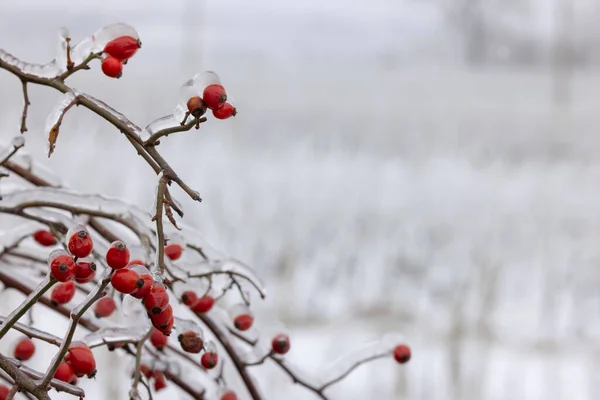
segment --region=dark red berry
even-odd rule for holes
[[[211,369],[215,367],[218,363],[218,354],[215,352],[206,352],[202,355],[201,360],[201,365],[206,369]]]
[[[106,53],[113,57],[117,58],[119,60],[126,60],[132,57],[141,47],[141,41],[135,37],[129,36],[121,36],[112,40],[107,43],[104,49],[104,53]]]
[[[181,296],[181,300],[185,305],[189,306],[196,302],[198,298],[195,292],[191,291],[184,291]]]
[[[119,79],[122,75],[123,65],[121,61],[115,57],[109,56],[102,61],[101,66],[103,72],[106,76]]]
[[[227,95],[225,89],[222,85],[218,84],[211,84],[206,87],[203,92],[203,100],[207,107],[213,110],[221,108],[227,100]]]
[[[190,353],[199,353],[202,349],[204,344],[202,339],[198,333],[193,331],[187,331],[179,334],[178,339],[183,350]]]
[[[180,258],[182,254],[183,250],[182,246],[176,243],[166,245],[165,249],[165,253],[170,260],[174,261]]]
[[[173,319],[173,312],[172,308],[169,304],[165,309],[158,314],[149,314],[154,327],[160,330],[166,334],[169,329],[168,329],[171,319]]]
[[[196,97],[193,97],[188,100],[186,105],[190,114],[195,117],[198,118],[205,114],[207,108],[203,101],[199,96],[194,96]]]
[[[74,282],[70,281],[71,282],[60,283],[55,286],[54,287],[51,293],[51,299],[52,303],[56,306],[58,305],[65,304],[72,300],[75,294],[76,288]]]
[[[235,117],[237,115],[237,111],[235,107],[229,103],[225,103],[221,108],[217,109],[213,109],[213,115],[218,119],[227,119],[231,117]]]
[[[65,253],[58,255],[51,260],[50,265],[51,274],[53,278],[60,282],[65,282],[70,281],[74,279],[76,275],[76,265],[72,257]]]
[[[150,378],[152,376],[152,372],[153,372],[150,368],[150,367],[145,364],[140,364],[140,368],[139,366],[140,371],[146,378]]]
[[[285,354],[289,351],[290,347],[290,340],[288,336],[289,335],[281,334],[277,334],[272,340],[272,349],[274,353],[279,354]]]
[[[402,344],[395,347],[393,355],[394,355],[394,358],[398,363],[403,364],[409,361],[411,357],[411,351],[409,346]]]
[[[33,234],[33,239],[39,244],[46,247],[56,245],[57,241],[56,237],[49,231],[43,230],[39,230]]]
[[[220,399],[221,400],[237,400],[237,398],[236,394],[232,391],[228,391],[224,393],[223,393]]]
[[[247,314],[242,314],[237,316],[234,320],[234,324],[236,328],[237,329],[241,331],[245,331],[249,329],[252,326],[254,319],[251,315]]]
[[[111,278],[111,283],[114,289],[122,293],[128,294],[133,292],[143,287],[144,281],[137,272],[130,269],[120,269],[115,271]]]
[[[124,242],[120,241],[116,241],[111,244],[108,250],[106,255],[106,259],[108,266],[114,269],[121,269],[126,267],[129,261],[130,257],[130,252]]]
[[[150,293],[152,287],[154,283],[154,280],[151,275],[147,274],[142,274],[141,273],[140,278],[144,280],[142,287],[141,287],[131,294],[133,296],[138,299],[142,299],[149,293]]]
[[[161,350],[166,346],[168,342],[168,338],[159,330],[155,328],[152,332],[150,339],[150,340],[152,344],[156,349]]]
[[[197,301],[190,307],[193,312],[200,314],[205,313],[211,310],[214,305],[215,301],[213,297],[206,295],[201,298],[197,299]]]
[[[103,297],[95,304],[94,313],[97,318],[103,318],[108,317],[115,311],[116,307],[115,302],[112,297]]]
[[[71,365],[66,362],[62,361],[59,365],[55,373],[54,378],[61,381],[66,382],[68,383],[72,381],[74,377],[74,373]]]
[[[154,371],[153,373],[154,383],[154,388],[157,392],[165,388],[166,388],[166,381],[163,373],[158,371]]]
[[[76,272],[75,281],[81,284],[90,282],[94,279],[96,271],[96,265],[94,262],[78,261],[76,264]]]
[[[91,236],[86,230],[80,230],[71,235],[71,236],[68,240],[68,248],[70,253],[74,256],[80,258],[84,258],[90,255],[93,248],[93,244]]]
[[[148,311],[152,314],[158,314],[164,310],[168,306],[169,302],[169,297],[165,287],[159,284],[155,284],[151,289],[149,293],[145,296],[143,301],[146,309]]]
[[[65,357],[65,361],[70,364],[75,375],[79,377],[86,376],[93,378],[96,373],[96,364],[94,356],[90,348],[86,345],[82,343],[71,344]]]
[[[27,361],[32,357],[35,352],[35,345],[31,339],[27,338],[22,338],[15,347],[14,352],[14,358],[21,361]]]
[[[0,400],[6,400],[7,396],[8,398],[8,392],[9,394],[10,390],[7,386],[3,385],[0,385]]]

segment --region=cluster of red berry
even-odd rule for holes
[[[119,79],[122,75],[123,66],[141,47],[141,41],[135,37],[129,36],[120,36],[108,42],[103,51],[104,57],[102,61],[101,67],[104,74],[110,77]]]
[[[223,85],[214,83],[205,87],[203,91],[202,97],[198,96],[191,97],[187,102],[187,108],[190,114],[196,118],[202,117],[208,108],[211,110],[216,119],[226,119],[237,115],[237,110],[231,103],[227,102],[228,97],[225,89]]]

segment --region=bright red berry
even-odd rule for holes
[[[94,262],[78,261],[76,264],[76,270],[75,281],[80,284],[89,282],[93,280],[95,276],[96,270],[96,265]]]
[[[60,305],[61,304],[65,304],[72,300],[75,294],[76,288],[74,282],[73,281],[62,283],[55,285],[51,293],[51,300],[54,306]]]
[[[56,244],[57,240],[55,236],[50,232],[45,230],[39,230],[33,234],[33,239],[39,244],[43,246],[52,246]]]
[[[409,361],[411,357],[411,348],[406,345],[402,344],[395,347],[393,355],[397,363],[403,364]]]
[[[145,266],[145,262],[139,259],[135,259],[130,261],[129,262],[126,267],[130,267],[134,265],[138,265]]]
[[[245,331],[249,329],[252,325],[254,320],[253,316],[252,316],[248,314],[242,314],[237,316],[234,320],[234,324],[237,329],[241,331]]]
[[[150,339],[150,340],[152,344],[156,349],[161,350],[166,346],[168,342],[168,338],[159,330],[155,328],[152,332]]]
[[[119,60],[126,60],[132,57],[141,47],[141,41],[138,39],[131,36],[121,36],[112,40],[107,43],[104,49],[104,53],[106,53],[113,57],[117,58]]]
[[[51,260],[50,265],[51,274],[53,278],[60,282],[65,282],[70,281],[74,279],[76,275],[76,266],[74,261],[72,257],[65,253],[58,255]]]
[[[70,364],[73,369],[74,374],[79,377],[87,375],[89,378],[93,378],[96,373],[96,364],[94,356],[90,348],[83,343],[76,343],[71,345],[65,357],[65,361]]]
[[[176,243],[166,245],[165,249],[165,253],[170,260],[174,261],[180,258],[182,254],[183,250],[182,246]]]
[[[215,302],[214,298],[208,295],[206,295],[201,298],[197,299],[197,301],[190,307],[192,311],[193,311],[200,314],[205,313],[211,310]]]
[[[27,338],[22,338],[17,344],[14,350],[14,358],[21,361],[26,361],[30,359],[33,355],[35,351],[35,345],[31,339]]]
[[[194,96],[196,97],[193,97],[188,100],[186,105],[190,114],[195,117],[198,118],[205,114],[207,108],[203,101],[199,96]]]
[[[101,66],[103,72],[106,76],[119,79],[122,75],[123,65],[121,61],[117,58],[112,56],[108,56],[102,61]]]
[[[289,351],[290,347],[290,340],[288,336],[289,335],[281,334],[277,334],[272,340],[272,349],[274,353],[279,354],[285,354]]]
[[[197,332],[191,331],[186,331],[178,335],[178,339],[183,350],[187,352],[196,354],[200,352],[203,348],[204,343],[202,338]]]
[[[223,394],[220,399],[221,400],[237,400],[237,398],[236,394],[232,391],[228,391],[224,393]]]
[[[74,372],[71,365],[66,362],[61,362],[58,367],[55,373],[54,378],[61,381],[69,383],[73,380],[74,374]]]
[[[154,280],[151,275],[147,274],[142,274],[141,273],[140,278],[144,280],[144,282],[141,288],[137,289],[135,292],[131,293],[132,296],[138,299],[142,299],[149,293],[150,293],[152,287],[154,283]]]
[[[197,301],[198,298],[195,292],[191,291],[184,291],[181,296],[181,300],[185,305],[189,306],[193,304]]]
[[[158,314],[149,314],[152,322],[155,327],[165,333],[169,330],[168,327],[171,319],[173,319],[173,309],[169,304],[163,311]]]
[[[174,316],[171,316],[170,320],[168,321],[166,325],[162,325],[161,329],[162,333],[166,335],[166,336],[170,336],[172,329],[174,325]]]
[[[211,369],[215,367],[218,363],[218,354],[215,352],[206,352],[202,355],[201,360],[201,365],[206,369]]]
[[[137,272],[130,269],[119,269],[112,275],[111,279],[111,283],[114,289],[122,293],[128,294],[133,292],[143,287],[145,281],[140,276]]]
[[[168,306],[169,302],[169,297],[165,287],[159,284],[155,284],[151,289],[149,293],[145,296],[143,301],[146,309],[148,311],[152,314],[158,314],[164,310]]]
[[[76,232],[69,237],[68,242],[68,249],[71,254],[76,257],[80,258],[84,258],[90,255],[93,248],[93,244],[91,236],[86,230],[83,229]]]
[[[139,366],[140,371],[146,378],[150,378],[151,377],[153,372],[148,365],[144,364],[140,364],[140,368]]]
[[[213,109],[213,115],[218,119],[227,119],[231,117],[235,117],[237,114],[237,110],[234,106],[229,103],[225,103],[223,106],[217,109]]]
[[[157,392],[167,387],[166,382],[166,381],[163,373],[159,371],[155,371],[153,372],[154,384],[154,388]]]
[[[218,84],[210,84],[204,89],[203,94],[203,100],[207,107],[213,110],[221,108],[227,100],[227,95],[225,89],[222,85]]]
[[[121,269],[126,267],[129,261],[130,257],[130,252],[124,242],[120,241],[116,241],[112,243],[107,252],[106,257],[107,264],[114,269]]]
[[[0,400],[6,400],[7,397],[10,390],[7,386],[3,385],[0,385]]]
[[[94,311],[96,318],[103,318],[108,317],[115,311],[116,307],[115,300],[111,297],[103,297],[95,304]]]

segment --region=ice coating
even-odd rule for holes
[[[12,248],[25,238],[29,236],[39,229],[43,227],[43,225],[38,223],[28,222],[15,227],[11,230],[0,233],[0,253],[6,252],[6,249]]]
[[[11,143],[13,147],[23,147],[25,144],[25,137],[22,135],[18,135],[20,136],[16,136],[12,139]]]
[[[78,95],[75,91],[69,91],[64,94],[61,99],[57,102],[52,110],[47,117],[45,125],[45,133],[49,144],[48,149],[49,155],[53,152],[59,132],[59,126],[62,119],[68,108],[72,106],[73,103]]]
[[[70,254],[65,250],[61,248],[57,249],[55,249],[50,252],[47,258],[47,263],[50,268],[52,262],[56,257],[64,255],[70,257]]]
[[[110,113],[124,124],[132,131],[140,136],[141,130],[142,129],[131,121],[124,115],[113,108],[104,102],[88,94],[80,93],[79,95],[94,103],[98,107]]]
[[[175,321],[174,326],[177,332],[180,333],[190,331],[194,332],[198,334],[200,338],[204,339],[204,334],[202,329],[199,324],[192,320],[175,317]]]
[[[123,36],[130,36],[135,38],[139,40],[139,35],[136,29],[129,25],[124,23],[118,22],[120,23],[113,23],[105,26],[97,31],[92,35],[92,39],[94,46],[92,51],[97,52],[103,50],[107,43],[116,38]]]
[[[141,139],[145,141],[149,139],[151,135],[163,129],[174,127],[180,125],[181,120],[177,120],[173,115],[166,115],[168,116],[161,117],[149,123],[140,134]]]
[[[85,336],[83,340],[89,347],[101,345],[107,342],[113,343],[118,342],[136,342],[142,339],[145,335],[147,331],[146,327],[136,326],[132,324],[132,326],[126,328],[118,327],[108,327],[102,328]]]

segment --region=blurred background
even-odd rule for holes
[[[294,334],[290,359],[311,370],[386,332],[401,331],[413,348],[413,360],[403,368],[386,359],[363,367],[330,391],[333,399],[527,399],[596,399],[600,393],[600,247],[597,242],[600,231],[600,141],[598,137],[600,97],[600,0],[308,0],[298,1],[242,0],[100,1],[0,1],[0,47],[27,61],[46,62],[55,57],[57,28],[67,26],[76,42],[107,23],[124,21],[138,28],[144,47],[127,65],[120,81],[104,77],[96,63],[91,71],[77,74],[70,83],[115,107],[141,126],[174,110],[180,85],[200,70],[217,70],[240,112],[236,118],[167,138],[159,148],[190,186],[199,189],[204,201],[194,205],[179,190],[172,192],[184,204],[186,222],[201,229],[209,242],[255,267],[270,288],[266,311],[281,318]],[[151,208],[156,177],[121,134],[85,110],[73,109],[65,119],[54,155],[47,160],[44,120],[59,96],[51,90],[32,86],[27,149],[76,189],[118,197]],[[0,135],[4,142],[17,135],[22,103],[20,81],[0,70]],[[98,374],[96,390],[85,399],[125,399],[127,380],[115,355],[101,356],[114,367]],[[276,369],[255,370],[268,399],[313,399],[312,394],[296,387]],[[53,320],[51,329],[62,333],[66,327]]]

